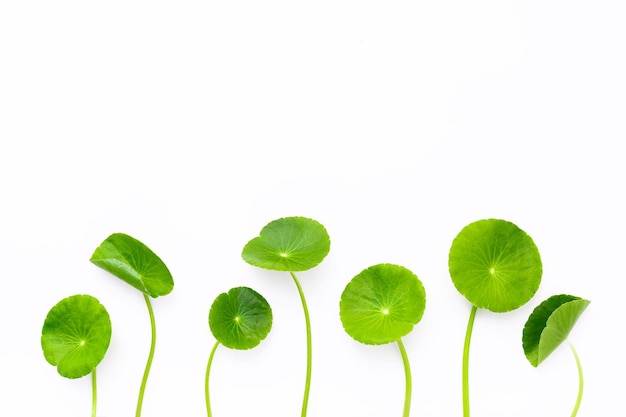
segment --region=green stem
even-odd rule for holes
[[[403,417],[409,417],[410,413],[411,396],[412,388],[412,381],[410,367],[407,352],[400,338],[397,343],[401,353],[404,366],[405,374],[405,395],[404,406]]]
[[[470,417],[469,392],[469,354],[471,338],[477,307],[473,305],[470,314],[466,331],[464,346],[462,368],[462,382],[463,404],[463,417]]]
[[[577,414],[581,403],[583,392],[584,383],[582,367],[579,357],[572,343],[568,339],[568,342],[573,353],[576,361],[578,371],[579,381],[579,387],[577,399],[571,417],[575,417]]]
[[[207,414],[208,417],[211,417],[212,415],[210,404],[209,387],[209,382],[210,370],[214,355],[220,343],[216,341],[210,353],[208,361],[206,370],[205,383],[205,394]]]
[[[150,350],[143,376],[142,381],[140,388],[135,417],[141,417],[142,405],[147,381],[150,371],[154,354],[156,342],[156,327],[155,322],[154,315],[149,297],[145,293],[143,294],[148,310],[150,319],[151,327],[151,343]]]
[[[297,287],[301,300],[305,318],[306,325],[307,345],[307,365],[305,385],[302,407],[301,417],[305,417],[307,415],[307,411],[310,387],[311,380],[312,360],[312,344],[311,329],[310,318],[304,294],[301,286],[297,278],[293,272],[290,273]]]
[[[97,399],[97,393],[96,372],[96,368],[94,368],[92,372],[92,417],[96,417]]]

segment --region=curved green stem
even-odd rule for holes
[[[92,374],[92,417],[96,417],[97,399],[97,393],[96,372],[96,368],[94,368],[91,374]]]
[[[469,394],[469,354],[471,338],[477,307],[473,305],[470,314],[466,331],[464,346],[462,368],[462,382],[463,404],[463,417],[470,417]]]
[[[154,355],[156,342],[156,328],[153,310],[151,304],[149,297],[145,293],[143,294],[148,310],[150,319],[151,327],[151,343],[150,350],[143,376],[142,381],[140,388],[135,416],[140,417],[141,415],[143,399],[148,378]]]
[[[407,352],[400,338],[397,343],[401,353],[404,366],[405,374],[405,395],[404,406],[403,417],[409,417],[410,413],[410,409],[412,388],[412,381],[410,367]]]
[[[293,272],[290,273],[297,287],[301,300],[305,318],[306,325],[307,345],[307,365],[305,385],[302,407],[301,417],[305,417],[307,415],[307,411],[310,387],[311,380],[312,360],[312,344],[311,329],[310,318],[304,294],[301,286],[297,278]]]
[[[571,417],[575,417],[576,416],[581,403],[583,392],[584,383],[582,367],[581,362],[577,353],[572,343],[568,339],[568,342],[573,353],[576,361],[578,371],[579,381],[579,387],[577,399]]]
[[[209,382],[210,370],[214,355],[220,343],[216,341],[210,353],[208,361],[206,370],[205,383],[205,395],[207,414],[208,417],[211,417],[212,415],[210,404],[209,387]]]

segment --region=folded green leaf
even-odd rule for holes
[[[268,334],[272,325],[272,311],[266,299],[255,291],[246,287],[231,288],[227,293],[223,293],[216,297],[209,312],[209,325],[212,333],[218,342],[229,348],[245,350],[257,346]]]
[[[112,331],[109,314],[104,307],[96,298],[88,295],[75,295],[63,299],[52,308],[47,315],[42,330],[41,343],[45,359],[52,365],[57,367],[58,373],[67,378],[79,378],[91,373],[104,357],[109,345]]]
[[[416,275],[406,268],[398,265],[388,264],[378,264],[365,269],[351,280],[344,289],[340,302],[340,317],[345,331],[353,338],[361,343],[375,345],[393,342],[408,334],[421,319],[425,308],[425,291],[423,285]]]
[[[319,265],[330,251],[330,238],[324,226],[314,220],[303,217],[286,217],[271,222],[262,229],[259,236],[252,239],[245,245],[242,254],[242,258],[251,265],[271,270],[284,271],[304,271]]]
[[[529,301],[536,292],[540,284],[542,272],[542,263],[538,250],[530,236],[514,224],[505,220],[489,219],[474,222],[463,228],[453,241],[449,254],[449,271],[453,282],[458,291],[477,307],[497,312],[504,312],[514,310]]]
[[[590,301],[574,296],[562,294],[552,296],[544,301],[533,310],[526,323],[523,330],[522,342],[525,355],[531,364],[536,367],[550,355],[560,344],[566,340],[575,323],[590,303]]]
[[[149,248],[137,239],[122,233],[114,233],[104,240],[94,252],[90,260],[94,264],[109,272],[142,292],[154,298],[168,294],[172,291],[174,285],[172,275],[162,260]]]

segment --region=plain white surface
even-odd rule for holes
[[[332,239],[331,253],[319,267],[299,275],[312,315],[314,353],[309,416],[376,417],[401,415],[404,385],[401,360],[396,345],[374,347],[357,344],[344,333],[338,317],[338,299],[347,282],[365,267],[384,261],[404,265],[419,275],[427,291],[427,308],[422,322],[404,339],[413,371],[413,416],[461,416],[461,351],[470,306],[455,290],[447,273],[447,255],[452,238],[469,222],[493,216],[513,221],[535,238],[544,262],[543,282],[535,298],[518,310],[502,315],[478,311],[472,345],[470,371],[472,416],[569,416],[578,390],[574,359],[565,344],[537,370],[528,364],[521,349],[521,328],[535,305],[552,294],[571,293],[593,301],[570,335],[584,366],[586,386],[579,417],[613,414],[622,407],[626,366],[623,353],[624,212],[625,66],[625,6],[620,1],[367,1],[91,2],[2,1],[0,4],[0,254],[4,287],[0,294],[0,416],[86,416],[90,411],[90,379],[66,380],[44,361],[39,342],[44,316],[60,298],[86,292],[99,298],[111,315],[115,331],[108,354],[98,369],[99,417],[132,416],[149,344],[149,321],[141,295],[87,261],[95,247],[112,232],[126,232],[143,241],[162,257],[174,274],[175,291],[154,301],[158,332],[157,350],[144,402],[143,416],[204,415],[203,377],[212,339],[206,319],[214,297],[234,286],[249,285],[264,295],[273,307],[276,322],[267,340],[249,352],[217,350],[211,382],[214,416],[299,416],[304,377],[305,343],[303,321],[296,290],[288,275],[254,269],[240,259],[241,248],[269,221],[287,215],[311,216],[326,226]]]

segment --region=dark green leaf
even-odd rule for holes
[[[218,296],[212,304],[209,314],[209,325],[212,333],[218,342],[229,348],[242,350],[256,347],[268,334],[272,325],[272,311],[267,301],[258,292],[246,287],[236,287]]]
[[[137,239],[122,233],[115,233],[102,242],[92,255],[90,261],[105,270],[146,294],[152,297],[156,297],[168,294],[172,291],[174,284],[169,270],[162,260],[149,248]]]
[[[523,330],[522,343],[525,354],[530,363],[536,367],[552,353],[567,337],[578,319],[591,302],[576,296],[561,294],[548,298],[533,310],[526,323]]]

